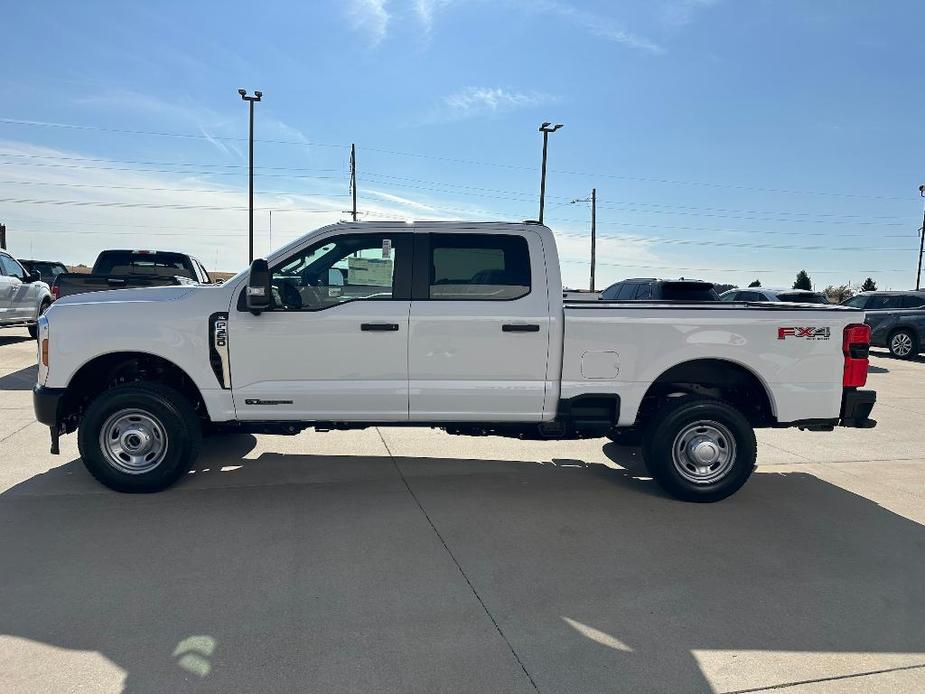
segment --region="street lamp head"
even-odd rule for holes
[[[553,129],[553,132],[563,127],[564,127],[564,125],[560,123],[561,124],[556,124]]]
[[[541,132],[547,129],[551,124],[550,122],[543,122],[540,127],[539,129]]]
[[[538,131],[548,133],[554,132],[563,127],[563,124],[557,124],[553,126],[550,122],[543,122]]]
[[[920,185],[919,187],[920,195],[923,197],[925,197],[925,185]]]
[[[262,96],[262,92],[260,91],[255,91],[254,93],[257,98],[258,102],[260,100]]]
[[[240,96],[245,97],[247,93],[245,89],[238,89],[238,92]]]

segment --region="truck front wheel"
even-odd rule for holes
[[[745,484],[754,469],[756,461],[756,442],[753,429],[746,418],[736,409],[719,401],[702,398],[682,397],[663,408],[649,421],[644,438],[644,456],[648,470],[663,489],[678,499],[697,502],[714,502],[728,497]]]
[[[162,384],[139,382],[116,387],[104,392],[91,403],[80,424],[78,439],[80,454],[87,469],[97,480],[116,491],[134,493],[146,493],[160,491],[171,485],[189,470],[198,455],[201,438],[201,425],[193,408],[182,394]]]

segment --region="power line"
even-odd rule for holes
[[[124,167],[89,166],[72,164],[42,163],[20,164],[16,163],[0,162],[4,165],[16,165],[32,167],[97,171],[119,171],[143,173],[157,173],[181,175],[226,176],[235,176],[242,175],[237,171],[206,171],[191,169],[156,169]],[[302,179],[335,180],[341,180],[340,176],[327,176],[277,173],[260,173],[264,177]]]
[[[241,192],[233,188],[216,189],[179,188],[93,184],[36,181],[9,180],[0,181],[0,185],[23,185],[97,189],[116,190],[127,190],[153,192],[175,192],[217,194],[237,193]],[[345,197],[349,194],[339,193],[308,193],[289,190],[291,191],[255,191],[256,193],[266,195],[283,195],[307,197]]]
[[[126,202],[92,201],[50,199],[32,199],[0,198],[0,202],[12,204],[23,204],[102,207],[124,208],[199,210],[231,211],[248,210],[248,206],[229,206],[176,204],[162,203],[134,203]],[[335,212],[334,208],[321,209],[305,208],[290,208],[282,209],[266,207],[254,208],[265,210],[273,209],[279,212],[289,212],[293,211],[308,212]]]
[[[210,162],[189,162],[167,161],[135,160],[128,160],[100,157],[82,157],[42,154],[16,152],[0,151],[0,156],[8,157],[48,159],[59,161],[80,161],[104,163],[117,163],[162,166],[191,166],[246,169],[247,164],[226,164]],[[271,167],[261,166],[261,171],[268,170],[314,172],[337,172],[342,170],[335,168],[287,167]],[[29,166],[34,164],[23,163],[18,165]]]
[[[906,201],[911,198],[900,196],[892,196],[751,186],[703,181],[622,175],[618,174],[550,169],[551,173],[568,175],[671,185],[685,185],[757,192],[849,198]],[[55,128],[103,132],[117,134],[225,141],[246,141],[246,138],[185,133],[121,129],[96,126],[5,118],[0,118],[2,124],[34,127]],[[466,159],[413,152],[406,152],[375,147],[363,146],[364,151],[460,164],[532,171],[534,167],[524,165]],[[347,147],[344,143],[323,143],[308,141],[257,139],[261,143],[338,148]]]

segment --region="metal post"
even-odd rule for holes
[[[253,140],[254,118],[254,103],[251,99],[249,103],[249,242],[248,263],[252,262],[254,257],[254,245],[253,222],[254,207],[253,198]]]
[[[247,91],[239,88],[238,92],[242,99],[249,103],[249,241],[248,262],[253,262],[254,250],[253,217],[254,208],[253,199],[253,181],[254,163],[253,154],[254,150],[253,146],[254,122],[254,103],[261,100],[262,95],[262,91],[255,91],[253,96],[247,96]]]
[[[923,251],[923,247],[925,247],[925,209],[923,209],[923,218],[922,227],[920,230],[920,248],[918,260],[918,265],[916,279],[916,290],[920,290],[920,284],[922,263]],[[925,198],[925,185],[921,185],[919,189],[921,197]]]
[[[7,245],[6,234],[6,224],[0,224],[0,249],[6,249]]]
[[[590,291],[595,292],[595,275],[596,253],[596,188],[593,188],[591,198],[591,254],[590,277]]]
[[[546,177],[547,159],[548,137],[548,132],[543,129],[543,144],[542,155],[541,178],[540,198],[539,205],[539,216],[538,220],[540,224],[543,224],[544,218],[544,209],[545,191]]]
[[[557,124],[551,127],[551,122],[543,122],[538,130],[543,133],[543,142],[541,172],[541,183],[538,221],[542,225],[544,218],[544,209],[546,181],[548,138],[548,134],[554,132],[563,127],[563,124]]]
[[[355,144],[351,144],[350,167],[350,187],[352,194],[352,219],[355,223],[357,220],[357,200],[356,177],[356,167]]]

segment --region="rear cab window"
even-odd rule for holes
[[[121,251],[107,251],[100,255],[93,267],[93,274],[114,275],[140,275],[164,277],[177,276],[195,280],[196,274],[188,257],[178,253]]]
[[[526,296],[531,292],[530,256],[526,239],[520,236],[487,234],[454,234],[430,234],[430,274],[428,284],[428,298],[432,300],[510,301]]]

